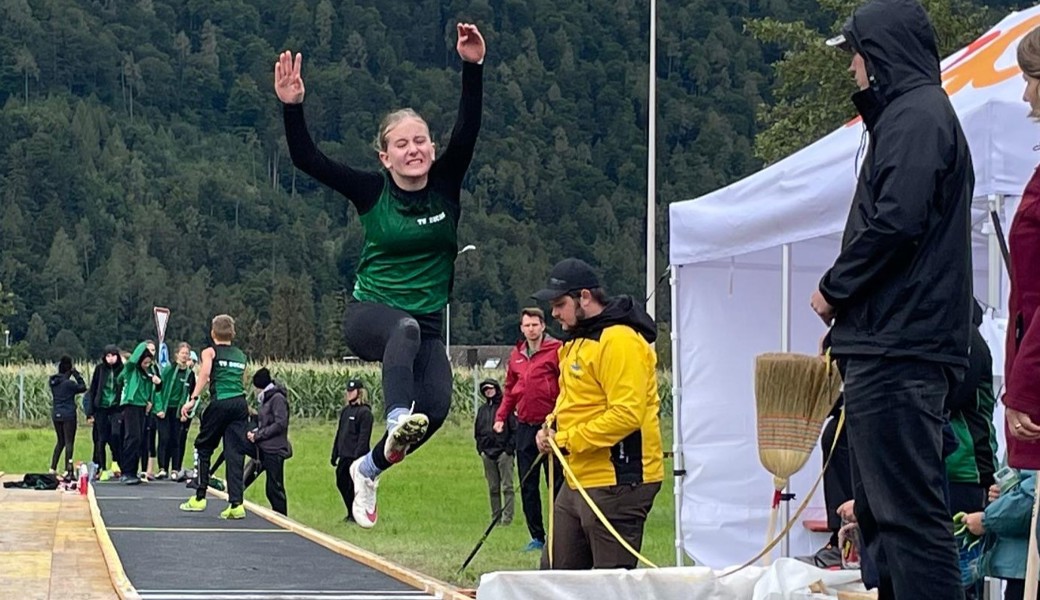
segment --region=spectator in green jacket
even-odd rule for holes
[[[140,484],[139,476],[145,459],[142,454],[143,437],[147,415],[152,408],[156,391],[161,387],[161,378],[152,372],[153,354],[146,342],[140,342],[127,360],[119,378],[121,385],[120,402],[123,408],[124,446],[121,454],[122,482],[128,485]]]

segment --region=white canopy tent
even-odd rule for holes
[[[807,303],[821,276],[836,257],[855,184],[862,127],[857,119],[799,152],[739,182],[697,199],[670,205],[670,260],[672,267],[674,397],[680,399],[674,412],[677,471],[676,490],[676,557],[681,564],[683,552],[701,564],[718,568],[743,562],[763,548],[772,488],[771,477],[758,461],[753,376],[754,356],[771,351],[815,352],[824,328]],[[1006,285],[999,250],[987,217],[991,208],[1000,212],[1006,232],[1018,196],[1040,158],[1034,148],[1040,141],[1040,128],[1027,119],[1028,108],[1021,100],[1023,85],[1014,57],[1019,39],[1040,23],[1040,6],[1008,16],[979,40],[942,62],[943,79],[971,145],[976,173],[974,256],[976,298],[990,307],[1004,307]],[[790,536],[790,555],[810,554],[823,542],[797,524]],[[789,487],[801,500],[820,470],[819,450]],[[998,374],[1001,370],[1002,340],[998,325],[987,324]],[[803,518],[823,519],[822,489]]]

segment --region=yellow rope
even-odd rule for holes
[[[659,567],[634,549],[616,530],[588,494],[571,469],[569,464],[553,438],[548,436],[548,442],[552,449],[551,459],[554,455],[560,461],[562,469],[565,475],[565,479],[574,483],[575,487],[598,519],[615,539],[633,556],[643,563],[653,568]],[[552,565],[553,511],[553,501],[550,500],[549,530],[547,540],[549,547],[549,553],[550,569]],[[553,483],[552,466],[550,461],[550,498],[552,498]]]

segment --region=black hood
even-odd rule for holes
[[[105,346],[101,354],[100,362],[100,366],[107,368],[118,369],[122,367],[123,359],[118,347],[110,344]],[[116,363],[110,366],[105,360],[106,355],[113,354],[117,357]]]
[[[903,93],[924,85],[941,85],[940,63],[935,31],[922,5],[916,0],[871,0],[854,12],[842,31],[849,44],[864,57],[872,87],[854,95],[859,108],[864,95],[873,96],[874,102],[883,106]]]
[[[652,318],[647,314],[642,305],[635,302],[631,296],[622,295],[611,298],[601,314],[580,321],[575,329],[570,332],[568,338],[590,337],[590,334],[597,333],[608,327],[615,325],[626,325],[631,327],[646,339],[650,344],[656,340],[657,333],[656,326]]]
[[[495,403],[501,401],[503,395],[501,386],[496,379],[489,378],[482,381],[478,387],[480,391],[480,395],[486,403]],[[496,392],[495,396],[492,398],[488,398],[484,395],[482,389],[487,385],[491,385],[495,388]]]

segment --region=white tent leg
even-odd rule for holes
[[[678,268],[671,264],[670,269],[671,307],[672,400],[673,440],[672,445],[673,459],[674,513],[675,550],[676,566],[684,566],[685,559],[682,530],[682,487],[685,471],[682,443],[681,414],[682,401],[680,346],[678,310]]]
[[[783,244],[782,249],[781,282],[781,352],[791,352],[791,289],[792,267],[792,249],[791,244]],[[785,496],[782,513],[783,517],[781,528],[786,529],[790,520],[790,503],[789,496]],[[786,532],[781,543],[781,556],[790,558],[790,534]],[[784,494],[791,494],[790,485],[784,490]]]

